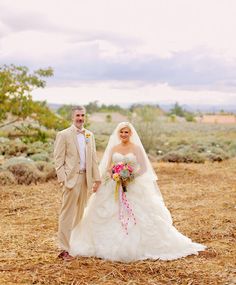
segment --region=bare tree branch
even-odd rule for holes
[[[5,123],[1,125],[0,124],[0,128],[2,128],[6,126],[14,123],[20,120],[20,118],[17,118],[12,121]]]

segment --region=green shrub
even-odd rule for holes
[[[106,121],[107,123],[111,123],[112,122],[112,118],[111,114],[107,114],[106,117]]]
[[[211,161],[216,161],[220,162],[225,160],[229,158],[230,157],[225,151],[220,148],[214,147],[210,148],[206,153],[206,158]]]
[[[16,163],[18,164],[13,164],[7,167],[7,168],[14,176],[18,184],[24,184],[28,185],[32,183],[38,184],[36,183],[45,181],[44,176],[38,169],[34,164],[30,163]]]
[[[56,177],[56,173],[54,165],[51,163],[50,163],[43,161],[37,161],[35,164],[39,171],[40,171],[44,174],[45,180],[46,181],[53,179],[57,178]]]
[[[0,169],[0,185],[12,185],[17,183],[17,182],[14,175],[8,170],[4,169]]]
[[[0,144],[0,154],[5,156],[8,157],[15,156],[19,156],[27,152],[27,145],[23,143],[20,139],[16,139],[14,140],[10,140]]]
[[[186,112],[184,116],[186,121],[189,122],[195,122],[195,120],[196,122],[195,117],[193,113]]]
[[[186,153],[182,151],[173,151],[171,152],[170,152],[161,157],[160,160],[166,162],[184,163],[202,163],[204,162],[204,158],[198,153],[194,152],[190,153],[186,152]]]
[[[43,182],[47,181],[56,177],[54,166],[50,163],[43,161],[39,161],[35,162],[31,159],[22,157],[17,157],[19,158],[12,158],[5,162],[2,167],[2,172],[6,173],[10,172],[12,174],[11,176],[7,175],[10,177],[7,181],[14,177],[14,179],[15,183],[20,184],[24,184],[28,185],[32,183]]]
[[[108,142],[108,139],[109,137],[105,135],[98,135],[100,136],[96,136],[96,148],[98,151],[102,151],[105,150],[106,146]]]
[[[27,145],[28,147],[27,151],[27,155],[31,157],[32,155],[36,154],[47,153],[48,157],[49,155],[49,158],[53,151],[53,145],[52,140],[47,141],[49,142],[44,143],[40,141],[37,141],[31,144]]]
[[[236,141],[230,141],[230,142],[227,146],[226,144],[226,149],[230,157],[236,156]]]
[[[43,152],[41,153],[37,153],[30,156],[30,160],[31,159],[34,161],[47,161],[47,163],[50,159],[48,155],[48,153]]]
[[[20,156],[21,157],[15,157],[11,158],[6,161],[5,162],[2,167],[6,169],[7,168],[10,166],[18,164],[34,164],[33,160],[32,160],[29,158],[24,157]]]

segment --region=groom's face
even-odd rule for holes
[[[83,110],[75,110],[72,115],[72,120],[74,125],[78,128],[82,128],[85,120],[85,111]]]

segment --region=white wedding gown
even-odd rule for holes
[[[116,183],[112,180],[101,186],[97,192],[93,194],[90,198],[82,220],[72,231],[70,243],[70,254],[73,256],[94,256],[109,260],[128,262],[137,260],[152,259],[171,260],[198,253],[206,248],[204,245],[192,242],[189,238],[181,234],[172,224],[171,216],[163,201],[157,193],[157,189],[154,185],[153,181],[147,181],[143,174],[128,185],[126,194],[128,202],[132,208],[136,220],[136,224],[130,218],[127,235],[119,219],[119,201],[115,200],[114,193]],[[118,153],[113,153],[113,162],[119,162],[127,159],[136,164],[136,156],[132,153],[125,155]]]

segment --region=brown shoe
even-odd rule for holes
[[[63,259],[64,259],[65,256],[70,254],[66,251],[64,249],[58,256],[58,258]]]
[[[68,261],[70,261],[74,260],[74,257],[72,256],[67,252],[66,253],[63,257],[63,260]]]

